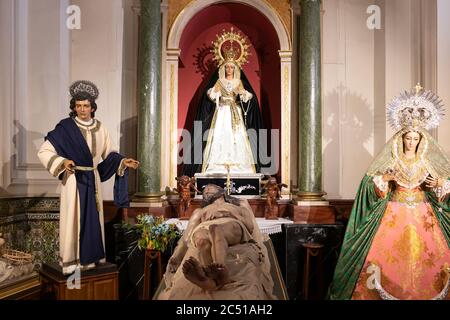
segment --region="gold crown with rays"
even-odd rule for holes
[[[391,101],[387,107],[387,117],[391,125],[394,130],[399,130],[403,128],[408,128],[415,129],[422,128],[428,130],[438,126],[444,114],[442,101],[439,97],[429,90],[424,90],[418,83],[411,91],[405,91]]]
[[[213,46],[213,50],[211,51],[214,55],[213,61],[214,59],[219,66],[226,62],[233,62],[237,64],[242,69],[242,65],[248,62],[247,58],[250,54],[249,50],[250,46],[247,42],[247,39],[238,32],[235,32],[233,26],[229,32],[223,30],[222,34],[216,34],[216,40],[212,42]]]

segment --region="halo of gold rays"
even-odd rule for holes
[[[250,54],[249,50],[250,46],[247,42],[247,39],[238,32],[235,32],[233,27],[231,27],[231,30],[227,32],[228,31],[223,30],[222,34],[216,34],[216,40],[212,42],[213,46],[213,50],[210,51],[214,54],[214,59],[219,66],[226,60],[222,53],[222,47],[228,40],[231,44],[231,47],[235,41],[239,45],[240,51],[240,55],[238,58],[234,58],[234,60],[239,67],[242,68],[242,65],[248,62],[248,57]]]

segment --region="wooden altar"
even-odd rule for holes
[[[290,219],[294,221],[294,223],[311,224],[333,224],[336,222],[336,218],[337,213],[334,206],[323,207],[321,206],[298,206],[288,199],[277,199],[278,209],[278,217]],[[177,210],[180,198],[174,197],[172,198],[168,198],[163,205],[158,207],[146,205],[138,206],[132,206],[129,208],[123,208],[123,217],[126,222],[129,218],[133,219],[140,214],[150,214],[156,216],[163,216],[166,218],[177,218],[178,216]],[[247,199],[254,213],[255,217],[265,217],[265,211],[266,201],[264,197],[259,198]],[[190,216],[194,210],[201,207],[202,200],[197,198],[192,199],[191,204],[185,215]]]

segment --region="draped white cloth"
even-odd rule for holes
[[[294,222],[290,220],[283,218],[279,218],[276,220],[268,220],[264,218],[257,217],[255,219],[259,229],[261,233],[269,235],[283,232],[282,231],[282,224],[293,224]],[[177,218],[172,218],[165,221],[166,224],[173,224],[177,226],[178,230],[182,233],[186,230],[189,220],[180,220]]]

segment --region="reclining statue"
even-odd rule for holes
[[[270,272],[270,264],[267,251],[252,211],[246,199],[241,200],[226,196],[224,189],[210,183],[205,188],[203,192],[204,205],[194,211],[189,221],[188,225],[173,254],[169,260],[164,279],[166,287],[157,299],[265,299],[275,299],[273,292],[273,282]]]

